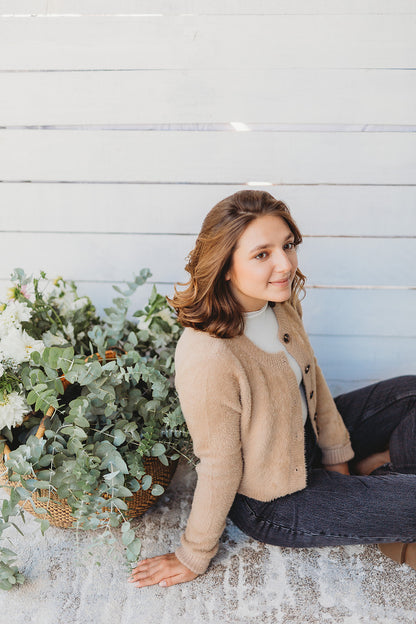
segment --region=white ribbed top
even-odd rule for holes
[[[305,392],[302,380],[302,371],[296,360],[290,354],[278,338],[278,323],[275,315],[271,307],[266,303],[260,310],[244,313],[245,327],[244,334],[259,348],[268,353],[276,353],[280,351],[284,352],[293,371],[294,371],[299,387],[301,398],[303,422],[306,423],[307,413],[307,406]]]

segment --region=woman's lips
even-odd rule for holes
[[[268,282],[273,285],[284,286],[288,285],[290,281],[290,280],[289,276],[288,278],[281,280],[275,280]]]

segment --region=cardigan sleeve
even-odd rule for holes
[[[194,494],[191,510],[185,531],[181,538],[181,544],[175,552],[178,559],[187,567],[197,574],[202,574],[207,568],[212,557],[216,554],[220,537],[225,527],[226,518],[241,481],[243,466],[241,449],[240,422],[241,413],[238,382],[227,359],[219,354],[209,355],[182,349],[180,354],[176,356],[176,385],[182,410],[192,438],[195,454],[200,460],[197,466],[197,483]]]
[[[336,406],[322,372],[315,358],[316,377],[317,411],[317,423],[319,430],[318,443],[322,452],[322,463],[327,465],[334,464],[340,464],[348,461],[354,457],[354,452],[352,448],[348,431]]]

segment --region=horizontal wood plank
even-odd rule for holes
[[[18,0],[0,0],[0,15],[58,15],[65,16],[69,14],[86,15],[128,15],[153,14],[175,15],[187,13],[195,13],[200,15],[219,14],[337,14],[387,14],[416,13],[414,0],[316,0],[312,3],[308,0],[229,0],[225,2],[221,0],[149,0],[118,0],[115,4],[114,0],[71,0],[70,4],[65,0]]]
[[[95,69],[259,69],[309,67],[320,68],[416,68],[416,48],[414,34],[416,15],[396,15],[236,15],[216,16],[198,15],[126,17],[52,17],[43,19],[3,17],[0,22],[0,70]],[[16,41],[27,43],[17,46]],[[230,46],[230,32],[233,40]]]
[[[307,236],[416,236],[415,210],[416,200],[416,187],[399,187],[373,186],[365,187],[343,186],[256,186],[250,187],[238,185],[184,185],[62,184],[58,183],[44,184],[21,183],[17,184],[0,184],[0,231],[53,232],[197,234],[208,211],[219,201],[242,189],[265,190],[288,205],[303,234]]]
[[[416,148],[416,133],[280,133],[244,132],[225,133],[205,132],[82,131],[2,130],[0,134],[0,180],[19,182],[29,180],[55,181],[223,183],[239,184],[251,181],[264,181],[281,184],[414,184],[416,169],[414,156]]]
[[[127,127],[136,124],[225,123],[238,121],[248,124],[325,124],[342,124],[347,132],[350,124],[359,124],[364,132],[372,124],[392,124],[392,131],[397,125],[416,124],[416,72],[409,71],[367,70],[338,71],[333,69],[317,70],[291,69],[245,70],[179,70],[123,72],[30,72],[0,73],[0,92],[7,93],[7,98],[0,99],[0,119],[3,126],[60,125],[123,125]],[[259,97],[259,93],[265,93],[267,97]]]
[[[384,336],[391,337],[398,336],[416,338],[416,290],[402,291],[392,290],[388,291],[368,290],[363,291],[345,290],[316,290],[312,289],[306,291],[306,296],[302,302],[304,323],[308,332],[315,335],[342,336],[380,337]]]
[[[139,235],[123,236],[119,235],[41,234],[25,234],[1,233],[0,238],[1,249],[8,249],[3,258],[0,277],[6,279],[13,268],[20,266],[31,272],[43,269],[52,275],[60,274],[75,280],[119,280],[130,279],[132,273],[143,267],[150,267],[155,281],[166,282],[180,281],[187,277],[184,268],[186,258],[194,244],[195,236]],[[415,286],[416,247],[414,239],[359,239],[307,238],[299,249],[299,265],[306,274],[310,285],[332,285],[336,286],[359,285],[404,287]]]
[[[355,381],[374,379],[384,379],[409,374],[416,374],[416,362],[414,356],[416,349],[416,338],[405,338],[396,336],[391,338],[365,337],[349,337],[311,336],[311,341],[319,364],[326,378],[330,380]]]
[[[327,384],[333,397],[336,397],[340,395],[351,391],[369,386],[379,381],[382,381],[382,379],[378,379],[374,377],[367,379],[367,378],[352,380],[333,380],[326,377]]]

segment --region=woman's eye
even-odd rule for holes
[[[285,244],[284,247],[285,250],[291,250],[289,251],[295,250],[296,246],[297,245],[293,242],[289,242]]]
[[[263,259],[267,257],[267,252],[261,252],[254,257],[257,259]]]

